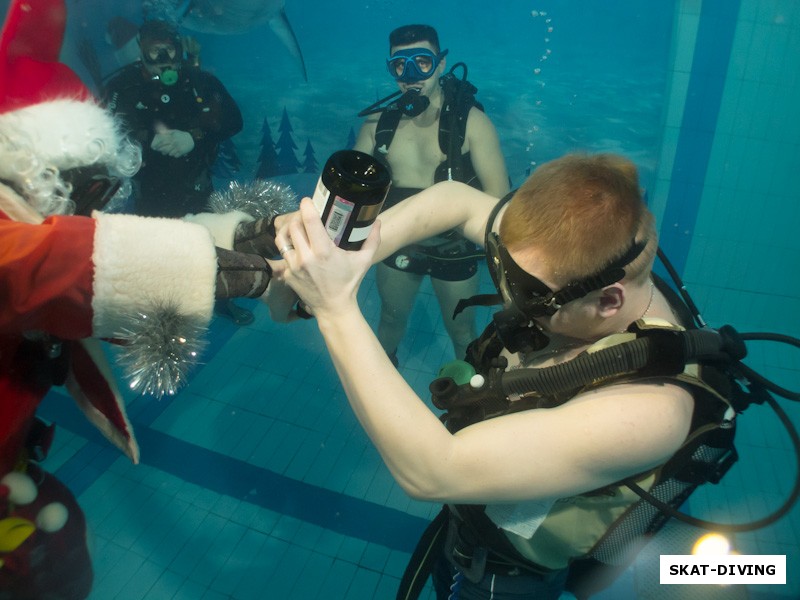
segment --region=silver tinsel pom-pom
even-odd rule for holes
[[[118,360],[123,369],[131,389],[139,393],[160,397],[176,394],[187,382],[189,373],[196,365],[207,343],[203,336],[206,330],[201,319],[180,314],[176,304],[164,304],[146,312],[142,310],[130,318],[130,323],[123,328],[119,337],[122,342],[118,351]]]
[[[209,198],[208,205],[212,212],[222,214],[236,210],[244,212],[257,219],[262,218],[272,219],[277,215],[295,211],[298,207],[298,199],[291,187],[285,184],[258,179],[243,185],[232,181],[227,190],[213,192]]]

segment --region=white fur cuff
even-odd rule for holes
[[[95,213],[97,223],[93,261],[95,266],[93,307],[94,313],[93,327],[95,336],[112,337],[124,329],[132,314],[150,311],[155,305],[174,304],[180,313],[207,323],[212,315],[217,264],[214,242],[204,227],[178,220]]]

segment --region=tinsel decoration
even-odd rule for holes
[[[160,397],[174,395],[187,383],[190,372],[197,364],[200,356],[207,346],[204,336],[206,330],[203,319],[182,314],[175,303],[166,302],[156,306],[152,310],[140,311],[129,317],[129,323],[121,329],[119,337],[121,344],[118,351],[118,361],[123,369],[130,388],[139,393]]]
[[[289,185],[276,182],[257,179],[244,185],[235,181],[231,182],[227,190],[214,191],[209,198],[208,205],[212,212],[222,214],[236,210],[244,212],[257,219],[262,218],[267,218],[271,221],[275,216],[297,210],[299,204],[297,196]]]

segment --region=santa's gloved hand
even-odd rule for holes
[[[233,249],[240,252],[256,254],[270,258],[279,257],[279,252],[275,242],[275,232],[274,218],[269,217],[265,217],[252,221],[240,222],[236,228],[234,236]]]
[[[196,145],[190,132],[163,128],[158,128],[156,133],[151,143],[151,148],[156,151],[168,156],[176,158],[182,157],[192,151]]]
[[[266,291],[272,275],[272,270],[266,259],[258,255],[232,251],[217,247],[217,254],[218,268],[216,280],[215,297],[220,298],[248,297],[253,298],[261,297]]]

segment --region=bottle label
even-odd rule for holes
[[[326,232],[336,245],[340,246],[350,222],[356,218],[355,211],[356,207],[354,203],[340,196],[331,194],[332,193],[319,178],[312,200],[324,221]]]
[[[354,212],[355,204],[339,196],[335,196],[325,225],[326,230],[329,236],[337,246],[341,245],[342,238],[351,219],[354,218]]]

